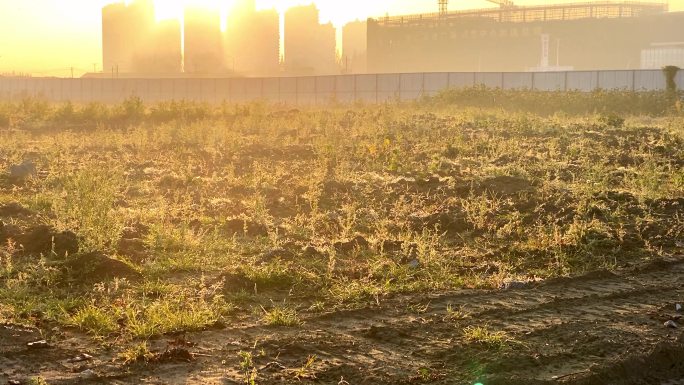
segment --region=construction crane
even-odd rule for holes
[[[486,0],[486,1],[497,4],[503,9],[509,8],[513,8],[516,6],[512,0]],[[448,0],[438,0],[439,12],[440,17],[446,17],[448,13]]]
[[[440,17],[444,17],[447,16],[448,10],[448,0],[438,0],[439,9],[439,13]]]
[[[515,5],[512,0],[486,0],[492,3],[498,4],[501,8],[511,8],[515,7]]]

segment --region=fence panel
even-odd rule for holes
[[[409,73],[405,74],[400,74],[400,94],[399,96],[401,100],[412,100],[420,98],[424,91],[425,83],[425,76],[419,73],[417,74],[412,74]]]
[[[326,104],[336,100],[336,85],[335,76],[319,76],[315,78],[316,104]]]
[[[280,82],[278,78],[263,78],[262,91],[263,92],[262,96],[263,100],[273,103],[280,103]]]
[[[339,102],[346,102],[344,103],[353,102],[356,100],[355,92],[356,92],[356,75],[341,75],[339,76],[335,76],[336,98]]]
[[[533,83],[533,73],[504,73],[503,80],[503,89],[510,90],[517,90],[532,89]]]
[[[582,71],[578,72],[568,72],[566,77],[567,81],[567,90],[589,92],[597,89],[598,81],[598,72],[594,71]]]
[[[356,75],[356,100],[368,102],[378,102],[377,98],[378,94],[378,81],[378,75],[362,74],[364,75]]]
[[[298,99],[297,78],[293,77],[280,78],[280,90],[281,103],[294,105],[298,105]]]
[[[483,72],[481,73],[475,73],[475,81],[476,85],[484,86],[490,88],[503,88],[503,73],[487,73]]]
[[[634,71],[598,71],[598,84],[601,89],[612,90],[632,90],[634,87]]]
[[[557,91],[566,89],[566,72],[543,72],[541,73],[534,73],[534,90],[545,91]]]
[[[634,75],[634,86],[635,90],[640,91],[647,91],[662,90],[666,89],[666,79],[661,70],[645,70],[643,71],[636,71]]]
[[[424,73],[337,75],[313,77],[186,79],[70,79],[48,78],[0,78],[0,99],[14,100],[27,96],[34,96],[57,102],[61,101],[118,103],[130,96],[137,96],[148,102],[179,100],[194,100],[210,102],[245,102],[260,100],[290,104],[319,104],[335,100],[342,102],[364,101],[374,103],[397,99],[406,100],[416,99],[423,95],[433,95],[447,88],[462,88],[480,85],[492,88],[517,89],[531,89],[543,91],[574,90],[587,92],[600,89],[647,91],[666,89],[666,79],[661,70],[621,71],[588,71],[521,73]],[[676,78],[677,85],[684,89],[684,71],[680,71]]]
[[[476,80],[475,73],[449,73],[449,88],[465,88],[474,87],[476,84]]]

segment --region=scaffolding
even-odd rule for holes
[[[443,12],[440,4],[440,13],[435,13],[387,17],[373,19],[379,26],[409,26],[430,23],[454,21],[465,18],[484,18],[502,22],[515,22],[520,23],[544,21],[574,20],[592,18],[596,19],[611,18],[627,18],[661,14],[668,12],[668,3],[640,2],[607,2],[574,3],[538,6],[528,6],[480,9],[461,11]]]

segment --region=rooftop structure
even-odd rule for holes
[[[447,12],[446,10],[441,8],[439,13],[434,13],[375,18],[375,22],[382,26],[400,26],[442,22],[454,22],[466,18],[488,18],[496,21],[507,22],[564,21],[591,18],[599,19],[608,18],[625,18],[661,14],[668,11],[668,3],[636,2],[617,2],[605,1],[601,2],[575,3],[532,6],[508,6],[497,8],[490,8]]]
[[[668,12],[668,5],[663,3],[623,2],[601,2],[519,7],[503,0],[499,8],[377,18],[368,20],[368,68],[371,73],[439,71],[455,72],[488,71],[497,72],[548,71],[566,69],[585,70],[608,69],[639,69],[642,61],[642,51],[660,43],[671,42],[684,42],[684,12]]]

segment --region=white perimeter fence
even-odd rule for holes
[[[523,73],[425,73],[348,75],[266,78],[227,78],[205,79],[180,78],[176,79],[110,79],[10,78],[0,77],[0,100],[14,100],[30,96],[44,98],[51,101],[92,102],[116,103],[134,95],[148,102],[179,100],[191,100],[213,102],[246,102],[260,100],[276,103],[299,105],[328,103],[333,100],[344,102],[361,101],[371,103],[379,103],[394,100],[412,100],[425,95],[433,95],[445,89],[479,86],[507,89],[525,89],[545,91],[574,90],[589,92],[597,89],[639,91],[666,90],[666,78],[661,70],[625,70],[615,71],[527,72]],[[684,71],[680,71],[676,80],[680,88],[684,88]]]

